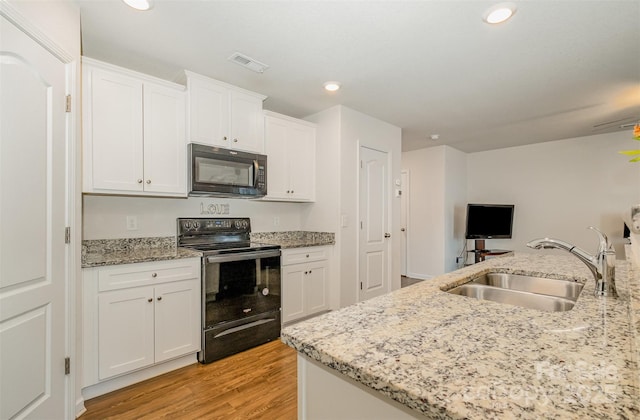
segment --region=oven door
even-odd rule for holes
[[[280,250],[268,250],[230,254],[217,255],[205,257],[203,273],[203,326],[205,330],[225,322],[235,321],[274,311],[280,311],[281,305],[281,285]]]

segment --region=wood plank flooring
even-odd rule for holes
[[[79,420],[105,419],[209,419],[297,419],[297,383],[296,352],[278,340],[266,344],[206,365],[194,364],[84,402],[87,412],[81,416]]]

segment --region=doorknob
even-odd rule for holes
[[[391,236],[391,234],[389,233],[385,233],[384,237],[386,238],[390,238]]]

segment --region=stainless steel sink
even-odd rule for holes
[[[566,311],[572,309],[580,294],[583,284],[571,281],[522,275],[499,273],[487,273],[471,280],[470,282],[446,291],[454,294],[534,309],[551,312]]]

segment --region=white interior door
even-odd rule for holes
[[[389,291],[390,266],[389,255],[389,230],[388,153],[360,146],[360,172],[359,181],[360,191],[359,195],[360,209],[359,261],[360,301],[384,294]]]
[[[400,233],[401,237],[401,275],[406,276],[408,268],[408,253],[407,249],[408,237],[408,208],[409,186],[409,171],[402,171],[401,174],[401,224],[400,222],[401,229]]]
[[[65,299],[67,276],[65,265],[65,204],[66,186],[65,173],[67,136],[65,127],[66,65],[3,17],[0,17],[0,307],[0,418],[65,418],[66,388],[64,369],[66,326]]]

